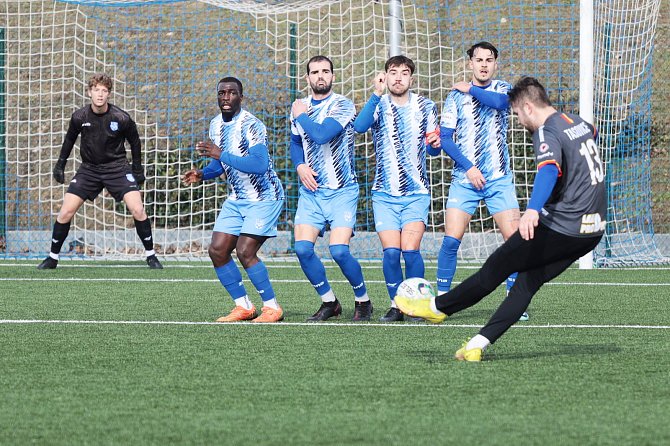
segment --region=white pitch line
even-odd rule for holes
[[[42,282],[131,282],[158,283],[219,283],[218,279],[156,278],[82,278],[74,277],[66,278],[44,277],[32,277],[28,278],[18,277],[13,278],[0,278],[0,282],[7,281]],[[670,283],[635,283],[631,282],[627,283],[621,282],[549,282],[543,286],[610,286],[623,287],[627,286],[644,287],[669,287]],[[271,279],[271,283],[310,283],[305,279]],[[384,280],[366,280],[366,283],[377,284],[385,284]],[[348,280],[329,280],[330,283],[348,283]],[[454,286],[462,282],[454,281]]]
[[[247,322],[222,323],[207,321],[107,321],[81,320],[0,320],[0,325],[21,324],[53,324],[124,325],[175,325],[179,326],[202,325],[210,326],[215,325],[220,326],[241,325],[258,327],[265,326],[290,326],[313,327],[373,327],[396,328],[419,327],[444,328],[479,328],[482,324],[433,324],[421,323],[417,324],[407,323],[399,324],[377,323],[355,323],[351,322],[331,323],[285,322],[256,324]],[[538,325],[516,324],[511,328],[538,329],[562,329],[566,328],[585,329],[653,329],[670,330],[670,325],[633,325],[611,324],[554,324]]]

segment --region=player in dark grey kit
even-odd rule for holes
[[[480,361],[485,348],[499,338],[516,322],[540,287],[563,272],[580,257],[594,249],[605,231],[606,195],[604,180],[604,169],[595,140],[595,128],[576,115],[558,112],[552,105],[543,86],[535,78],[525,77],[520,79],[509,93],[510,103],[521,124],[533,134],[533,143],[536,157],[537,173],[528,207],[519,222],[519,230],[489,257],[480,270],[451,291],[434,298],[414,300],[396,298],[397,305],[404,313],[438,323],[450,315],[474,305],[494,290],[514,271],[520,272],[509,294],[486,325],[456,353],[457,360]]]
[[[108,102],[113,86],[112,78],[104,74],[95,74],[88,82],[88,94],[91,99],[91,104],[74,112],[71,118],[58,160],[53,170],[53,178],[62,185],[65,181],[64,170],[69,156],[79,135],[81,134],[80,153],[82,164],[70,183],[53,228],[50,255],[38,265],[37,269],[53,269],[57,267],[61,247],[68,234],[71,220],[86,199],[94,200],[105,187],[117,202],[123,200],[133,216],[137,233],[145,247],[148,266],[152,269],[162,269],[162,265],[156,257],[153,245],[151,225],[144,208],[139,187],[145,180],[144,171],[141,161],[141,143],[135,122],[125,111]],[[127,162],[125,144],[126,139],[130,145],[132,160],[132,166]]]

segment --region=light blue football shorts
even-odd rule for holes
[[[401,230],[406,224],[417,221],[420,221],[427,225],[430,202],[430,194],[417,194],[397,197],[381,192],[373,191],[372,196],[372,200],[375,223],[375,228],[377,232],[388,230]]]
[[[359,188],[358,184],[353,184],[340,189],[324,189],[320,188],[313,192],[301,186],[299,192],[299,196],[296,214],[294,224],[306,224],[318,229],[322,236],[327,223],[332,228],[341,227],[354,228],[356,221],[356,215],[359,192]]]
[[[509,175],[487,182],[483,190],[477,190],[470,184],[453,183],[450,185],[446,208],[454,208],[459,209],[471,215],[473,215],[481,200],[484,200],[490,214],[494,215],[502,211],[519,208],[512,176]]]
[[[284,202],[283,200],[273,201],[264,201],[234,200],[226,199],[223,205],[215,223],[213,231],[225,233],[237,236],[241,234],[246,234],[269,237],[275,237],[277,234],[277,223],[282,210]]]

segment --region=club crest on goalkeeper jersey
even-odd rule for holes
[[[495,180],[511,173],[507,140],[509,109],[499,110],[480,103],[473,95],[463,93],[457,90],[452,90],[446,98],[442,113],[441,126],[448,128],[455,129],[455,141],[461,152],[480,170],[487,181]],[[493,80],[485,90],[505,94],[511,89],[511,84],[498,80]],[[455,163],[453,171],[454,180],[463,184],[469,183],[464,169],[459,165]]]
[[[225,122],[220,114],[211,120],[209,130],[209,137],[222,151],[238,156],[247,156],[251,147],[261,144],[267,148],[267,137],[265,125],[252,114],[243,109],[230,122]],[[242,172],[224,163],[220,163],[226,176],[228,184],[228,200],[274,201],[284,199],[284,191],[277,175],[273,168],[273,163],[270,157],[267,169],[263,174],[253,174]]]
[[[429,99],[411,92],[407,104],[400,106],[394,104],[388,94],[382,96],[374,114],[374,121],[371,127],[376,157],[376,171],[372,190],[382,192],[394,196],[407,196],[417,194],[429,194],[429,180],[426,168],[426,153],[425,142],[426,134],[433,132],[438,128],[438,120],[436,104]]]
[[[311,120],[321,125],[326,118],[334,118],[344,130],[329,142],[319,144],[311,139],[298,122],[291,118],[291,130],[293,135],[299,135],[302,139],[303,150],[306,162],[317,174],[317,182],[320,188],[337,189],[357,183],[354,161],[354,135],[353,122],[356,112],[353,102],[341,95],[332,93],[329,97],[320,102],[313,104],[311,95],[306,98],[301,99],[308,107],[307,114]]]

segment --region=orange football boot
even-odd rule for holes
[[[254,319],[257,315],[256,310],[254,306],[248,310],[241,306],[236,306],[227,316],[223,316],[217,319],[216,322],[235,322],[246,321]]]

